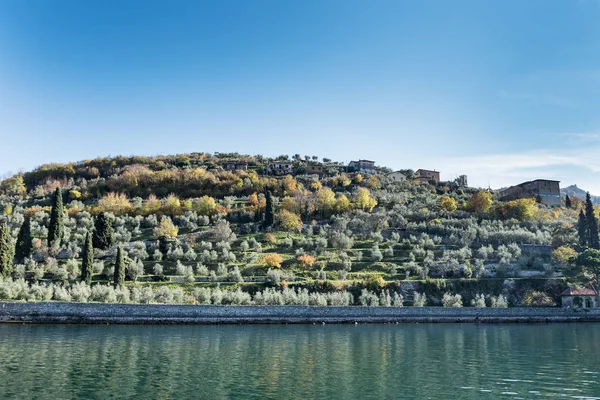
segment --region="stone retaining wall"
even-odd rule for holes
[[[340,307],[294,306],[204,306],[182,305],[133,305],[115,304],[46,302],[36,303],[0,302],[0,322],[67,323],[104,324],[108,323],[123,324],[264,324],[287,323],[376,323],[441,322],[454,323],[459,322],[480,323],[526,322],[600,322],[600,308],[587,311],[563,308],[511,308],[507,309],[475,308],[409,307],[402,308],[388,307],[362,307],[358,306]]]

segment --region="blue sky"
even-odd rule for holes
[[[192,151],[314,155],[346,161],[363,157],[392,168],[424,168],[441,170],[443,180],[467,173],[470,185],[497,188],[533,178],[556,179],[600,193],[600,2],[595,0],[385,1],[344,0],[102,1],[2,0],[0,4],[0,174],[28,170],[43,163],[72,161],[109,155],[182,153]]]

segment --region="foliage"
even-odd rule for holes
[[[118,245],[116,256],[114,271],[114,287],[122,286],[125,282],[125,260],[122,247]]]
[[[91,284],[93,272],[94,255],[93,244],[92,238],[89,232],[86,235],[85,243],[82,258],[81,277],[82,281],[89,285]]]
[[[47,239],[49,247],[56,248],[60,246],[64,233],[64,212],[62,195],[62,191],[60,187],[57,187],[52,198],[52,207],[50,217],[50,221],[48,229],[48,235]]]
[[[160,221],[158,226],[153,229],[153,233],[155,237],[160,238],[175,238],[178,234],[179,228],[174,225],[171,219],[167,217],[163,217]]]
[[[262,262],[267,266],[271,268],[280,268],[283,261],[283,257],[281,255],[274,253],[270,253],[268,254],[267,254],[263,257]]]
[[[355,201],[354,201],[356,208],[366,211],[370,212],[377,205],[377,201],[371,197],[369,190],[361,187],[357,189],[355,196]]]
[[[313,256],[306,254],[304,254],[297,257],[297,260],[303,268],[308,269],[312,267],[316,260],[317,259]]]
[[[444,195],[441,199],[440,206],[445,210],[449,212],[454,212],[457,208],[457,204],[455,199],[451,197],[445,196]]]
[[[102,212],[95,218],[94,229],[93,233],[92,238],[93,247],[100,249],[105,250],[114,244],[114,230],[112,226],[111,222],[106,213]]]
[[[30,217],[26,216],[18,234],[17,239],[15,250],[15,255],[16,259],[22,262],[31,255],[33,248],[31,233],[31,224]]]
[[[556,305],[552,298],[545,293],[539,291],[531,290],[526,292],[522,300],[522,304],[525,306],[547,307],[551,307]]]
[[[443,297],[442,302],[444,307],[462,307],[463,305],[462,300],[462,296],[459,294],[452,295],[449,293],[445,293]]]
[[[556,262],[560,264],[568,264],[571,259],[577,255],[577,252],[573,249],[567,246],[561,246],[554,250],[553,249],[552,255],[555,261]]]
[[[3,222],[0,222],[0,277],[10,277],[12,270],[13,261],[14,253],[14,248],[12,243],[12,239],[10,234],[10,230],[7,224]]]
[[[487,191],[479,191],[471,196],[468,201],[467,205],[467,209],[473,212],[487,212],[490,208],[493,202],[491,194]]]
[[[499,217],[505,219],[509,219],[513,218],[522,221],[528,220],[533,218],[538,210],[538,207],[535,199],[531,198],[525,199],[519,199],[506,202],[502,204],[497,205],[496,210]]]
[[[276,219],[279,226],[281,226],[284,230],[291,231],[300,231],[302,227],[302,222],[299,216],[289,211],[285,210],[280,210],[276,215]]]

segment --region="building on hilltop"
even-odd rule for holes
[[[293,173],[292,162],[290,161],[271,161],[267,166],[267,174],[274,175],[285,175]]]
[[[456,178],[455,182],[458,187],[468,187],[467,179],[467,175],[461,175]]]
[[[561,293],[561,301],[563,307],[584,308],[597,308],[599,304],[598,299],[598,292],[593,288],[578,289],[570,288]]]
[[[515,186],[500,190],[500,199],[506,201],[534,197],[541,203],[550,206],[559,206],[562,204],[560,192],[560,181],[541,179],[537,179],[537,180],[524,182]]]
[[[439,182],[440,180],[440,171],[422,169],[418,169],[415,173],[415,180],[420,183],[427,183],[432,180]]]
[[[386,175],[391,179],[397,182],[406,181],[407,178],[406,177],[403,173],[399,171],[395,171],[388,174]]]
[[[246,162],[227,162],[225,165],[225,169],[228,170],[247,170],[248,166],[248,163]]]
[[[375,161],[365,160],[360,160],[356,161],[351,161],[348,165],[348,172],[375,173]]]
[[[325,170],[325,168],[323,164],[319,163],[310,163],[310,162],[306,164],[306,170],[307,174],[312,174],[323,175]]]

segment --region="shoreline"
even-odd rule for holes
[[[297,324],[410,323],[533,323],[600,322],[600,309],[584,310],[580,309],[519,307],[511,308],[483,308],[465,307],[461,308],[423,307],[305,306],[231,306],[197,305],[131,304],[41,302],[0,302],[0,323],[73,324],[263,324]]]

